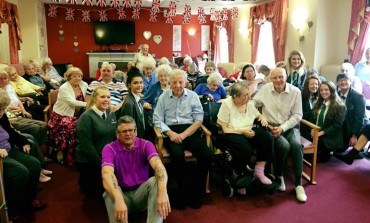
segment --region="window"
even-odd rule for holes
[[[267,21],[261,25],[261,26],[258,45],[256,61],[255,64],[261,65],[263,64],[268,66],[269,67],[274,67],[275,65],[275,58],[273,46],[272,35],[272,27],[271,22]]]

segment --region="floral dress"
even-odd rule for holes
[[[75,160],[76,146],[77,145],[76,138],[76,123],[83,111],[79,110],[80,111],[76,111],[74,117],[62,116],[57,113],[53,111],[51,114],[50,119],[48,123],[49,137],[50,146],[54,148],[58,151],[63,151],[64,156],[65,160],[68,165],[73,165]],[[84,97],[82,91],[75,99],[79,101],[84,101]]]

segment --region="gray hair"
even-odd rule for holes
[[[204,69],[205,71],[207,67],[210,67],[214,69],[215,70],[216,70],[216,66],[214,62],[210,61],[209,61],[205,63]]]
[[[182,75],[185,81],[187,82],[187,73],[184,71],[180,69],[173,69],[171,72],[169,81],[171,82],[173,77],[173,76],[178,75]]]
[[[159,80],[159,74],[163,72],[164,72],[168,75],[166,76],[170,76],[170,74],[172,70],[172,69],[169,65],[163,64],[159,66],[158,66],[156,70],[155,69],[156,75],[157,80]]]
[[[239,97],[240,96],[244,93],[247,92],[249,92],[249,88],[246,82],[247,81],[240,81],[242,82],[237,82],[233,84],[230,88],[230,97],[231,95],[234,99],[234,95],[235,96]]]
[[[112,72],[113,70],[113,68],[111,64],[108,63],[110,62],[103,62],[100,69],[101,73],[103,69],[104,68],[109,68]]]
[[[130,117],[132,116],[125,115],[125,116],[120,117],[117,122],[117,129],[118,131],[118,127],[122,124],[134,124],[136,128],[136,123],[134,119],[135,118]]]
[[[10,98],[6,90],[4,89],[0,89],[0,109],[5,109],[10,103]]]
[[[185,63],[187,61],[189,61],[191,64],[193,62],[192,58],[190,56],[186,56],[183,61]]]
[[[42,65],[45,66],[47,64],[53,65],[51,64],[53,64],[51,59],[47,57],[48,58],[44,58]]]
[[[353,76],[355,75],[355,70],[352,64],[347,62],[345,64],[344,62],[341,66],[341,69],[344,70],[348,70],[347,74],[352,77]]]
[[[148,58],[143,59],[142,64],[143,69],[145,67],[150,67],[154,68],[156,67],[156,63],[155,59],[151,57],[146,57]]]
[[[169,62],[168,58],[164,57],[162,57],[159,62],[160,65],[165,64],[166,65],[170,65],[170,60]]]
[[[215,82],[216,83],[222,84],[223,80],[221,74],[217,72],[212,72],[214,73],[211,73],[207,79],[207,84],[210,84]]]

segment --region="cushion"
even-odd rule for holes
[[[223,67],[217,67],[219,72],[220,73],[222,77],[226,78],[228,73],[227,72]]]

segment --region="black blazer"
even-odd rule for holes
[[[326,116],[321,131],[324,131],[325,133],[323,136],[319,137],[319,140],[323,140],[323,142],[326,148],[330,150],[334,150],[343,148],[343,128],[342,128],[346,113],[346,109],[345,105],[340,107],[340,112],[333,117],[330,117]],[[317,117],[315,120],[312,116],[311,122],[316,123]]]
[[[309,99],[303,99],[303,96],[302,99],[302,107],[303,115],[303,119],[310,120],[312,112],[312,109],[310,105]]]
[[[137,128],[137,136],[140,138],[144,138],[145,128],[144,129],[145,124],[145,120],[144,123],[141,117],[140,109],[135,99],[134,95],[130,92],[125,98],[124,102],[121,108],[121,109],[116,112],[117,119],[125,115],[129,115],[130,116],[135,120]],[[146,119],[145,114],[144,117]]]
[[[349,140],[349,139],[354,133],[358,138],[362,129],[365,125],[369,124],[369,120],[366,116],[365,110],[366,102],[366,101],[363,95],[356,91],[351,88],[350,87],[346,100],[346,107],[347,109],[345,118],[346,132],[344,132],[344,137]]]

